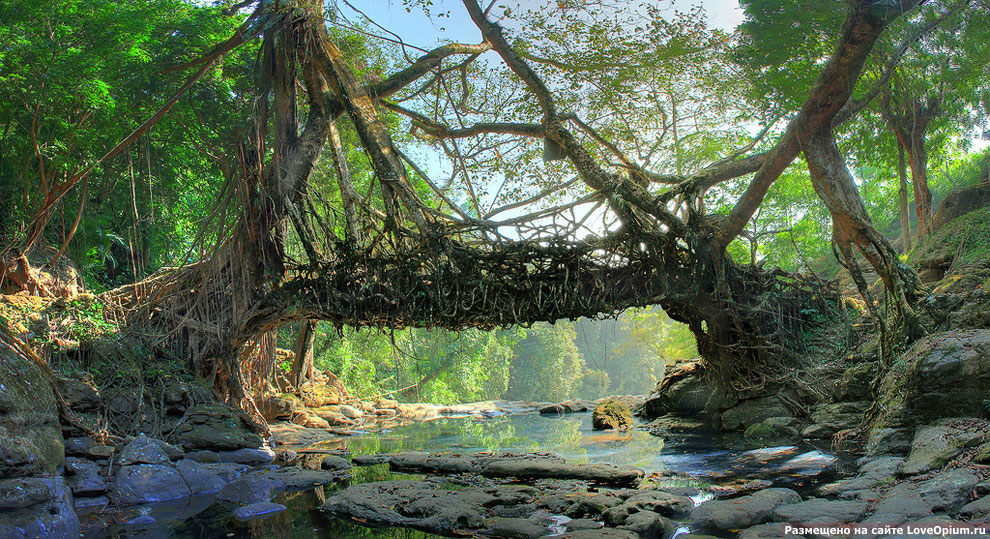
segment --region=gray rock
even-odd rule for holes
[[[348,405],[339,405],[338,411],[346,417],[350,419],[358,419],[363,417],[363,412],[355,407]]]
[[[971,499],[970,494],[980,480],[971,470],[957,469],[926,480],[918,482],[909,481],[894,486],[883,499],[878,502],[873,515],[866,519],[864,523],[888,524],[895,525],[930,518],[934,511],[955,512]]]
[[[959,510],[959,515],[971,519],[977,519],[990,516],[990,496],[984,496],[965,505]]]
[[[101,409],[103,402],[99,393],[93,386],[91,382],[84,381],[76,378],[56,378],[56,382],[59,387],[60,392],[67,406],[72,410],[79,412],[93,412]]]
[[[545,536],[549,531],[547,527],[524,518],[501,518],[495,520],[489,528],[483,533],[490,536],[509,539],[528,539]]]
[[[814,498],[792,504],[777,506],[773,511],[774,520],[791,524],[824,523],[849,523],[857,521],[862,518],[867,509],[867,503],[860,501],[843,501]]]
[[[965,449],[982,441],[983,432],[968,432],[951,426],[952,420],[942,420],[938,424],[918,429],[913,439],[910,453],[901,473],[907,475],[912,475],[926,472],[943,466]]]
[[[647,418],[655,418],[668,414],[673,414],[690,417],[715,413],[722,409],[731,407],[737,403],[737,399],[720,388],[705,376],[698,364],[694,363],[686,366],[669,374],[662,383],[657,385],[663,390],[651,393],[640,409],[639,414]]]
[[[83,497],[100,496],[107,492],[109,487],[104,478],[99,474],[97,466],[93,465],[93,469],[82,473],[76,473],[66,478],[67,485],[75,497]]]
[[[11,497],[3,503],[9,507],[0,512],[0,537],[7,539],[68,538],[79,537],[79,520],[72,506],[71,496],[61,476],[28,478],[30,487],[24,489],[30,492],[16,493],[5,490],[12,487],[16,490],[15,484],[6,481],[23,481],[19,478],[8,478],[0,487],[2,498]]]
[[[712,500],[701,504],[691,512],[691,520],[696,528],[706,530],[723,530],[742,529],[767,522],[771,519],[774,509],[781,505],[796,503],[800,501],[800,496],[792,490],[781,488],[771,488],[748,495],[728,500]]]
[[[357,455],[352,458],[352,464],[359,466],[367,466],[388,463],[391,459],[391,455],[381,454],[377,454],[373,455]]]
[[[242,464],[230,463],[205,463],[204,467],[216,474],[220,479],[226,483],[228,483],[248,472],[252,469],[250,466]]]
[[[100,460],[107,459],[113,455],[116,451],[114,447],[105,445],[96,445],[89,448],[86,452],[86,457],[95,460]]]
[[[751,426],[772,417],[787,417],[792,415],[789,409],[774,395],[762,397],[745,400],[723,412],[721,416],[722,427],[729,431],[742,431]]]
[[[349,470],[352,466],[350,461],[342,457],[330,455],[323,458],[321,462],[321,469],[328,470]]]
[[[261,502],[240,507],[234,510],[232,514],[238,521],[248,521],[267,517],[281,512],[287,509],[285,506],[280,504],[268,502]]]
[[[167,463],[171,460],[165,448],[165,442],[148,438],[144,434],[140,434],[137,438],[125,446],[120,455],[120,464],[124,465],[141,464],[163,464]]]
[[[331,496],[321,509],[330,514],[364,520],[370,523],[382,525],[410,527],[441,533],[451,533],[455,530],[462,532],[469,530],[479,531],[485,527],[485,508],[495,503],[497,493],[471,487],[457,490],[444,489],[435,484],[417,481],[385,481],[353,485]]]
[[[220,476],[199,462],[189,459],[185,459],[178,461],[175,465],[176,469],[189,488],[192,496],[218,492],[224,487],[227,482]]]
[[[190,452],[185,455],[186,458],[205,464],[220,463],[221,461],[220,457],[216,452],[204,450],[202,451],[198,451]]]
[[[49,381],[39,367],[4,343],[0,343],[0,478],[35,476],[51,476],[64,461],[64,447],[55,398]]]
[[[603,528],[603,529],[580,530],[573,532],[567,532],[560,536],[563,539],[640,539],[639,535],[629,530]]]
[[[275,458],[275,453],[269,448],[265,447],[260,449],[248,448],[243,448],[232,451],[221,451],[217,453],[221,462],[232,463],[245,464],[253,466],[263,466],[271,464]]]
[[[863,420],[863,413],[869,406],[872,402],[866,401],[860,402],[850,402],[826,403],[816,406],[813,410],[810,418],[812,422],[822,425],[836,431],[854,428],[860,425]]]
[[[100,510],[111,504],[109,498],[105,496],[99,496],[97,497],[92,497],[74,498],[74,507],[77,514],[92,512]]]
[[[677,518],[685,516],[693,509],[694,505],[691,499],[685,496],[676,495],[660,490],[645,490],[634,494],[630,496],[625,500],[624,504],[632,504],[642,509],[654,512],[664,516]]]
[[[128,505],[154,503],[188,497],[192,494],[190,488],[174,466],[168,465],[139,464],[120,467],[117,473],[110,497],[115,505]]]
[[[930,503],[932,510],[937,510],[953,513],[971,500],[971,494],[979,482],[979,478],[973,471],[966,469],[955,469],[916,484],[908,483],[903,483],[891,489],[891,496],[901,492],[916,492],[925,502]]]
[[[805,428],[801,432],[801,437],[808,439],[824,439],[829,438],[834,435],[836,431],[832,428],[821,424],[812,424]]]
[[[637,468],[615,466],[608,464],[596,464],[580,465],[570,464],[559,457],[541,454],[523,454],[454,456],[438,454],[416,453],[401,453],[391,456],[390,465],[391,470],[419,473],[440,473],[445,474],[474,473],[487,477],[502,478],[513,477],[520,480],[553,479],[567,479],[584,480],[609,485],[626,486],[636,484],[643,475],[643,471]]]
[[[583,530],[597,530],[603,527],[603,522],[589,519],[582,519],[573,519],[566,524],[566,531],[571,532]]]
[[[591,493],[584,495],[561,495],[564,504],[556,510],[565,513],[568,517],[577,518],[591,516],[600,517],[604,512],[610,508],[620,504],[624,501],[616,496],[609,493]]]
[[[309,470],[291,467],[272,470],[260,470],[246,474],[226,484],[217,496],[217,500],[238,505],[246,505],[270,501],[277,492],[310,489],[340,480],[349,476],[336,472]]]
[[[231,451],[243,448],[257,448],[262,446],[262,440],[241,412],[219,405],[198,405],[189,409],[186,420],[175,429],[175,440],[187,451],[207,450],[216,451]]]
[[[672,533],[676,527],[673,522],[654,512],[645,510],[630,515],[619,529],[626,529],[634,532],[641,537],[665,537]]]
[[[85,456],[87,451],[91,448],[96,445],[95,441],[87,437],[72,437],[65,439],[65,454],[68,456],[74,456],[78,457]]]
[[[785,533],[784,524],[778,523],[768,523],[747,528],[739,532],[736,539],[780,539],[797,537],[794,535],[789,535]]]
[[[880,414],[874,421],[874,430],[905,428],[929,424],[939,419],[953,417],[982,417],[985,412],[985,401],[990,399],[990,329],[976,329],[967,331],[948,331],[918,340],[891,368],[883,380],[878,396]],[[876,437],[871,430],[870,441]]]
[[[886,455],[906,455],[910,450],[911,443],[913,439],[913,428],[903,427],[895,428],[873,428],[869,433],[866,448],[866,454],[871,456]]]
[[[0,511],[7,511],[26,508],[41,504],[51,500],[52,496],[51,489],[51,480],[39,477],[25,477],[21,478],[0,479]]]

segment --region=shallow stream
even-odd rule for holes
[[[411,424],[388,431],[321,441],[306,447],[291,447],[306,456],[324,453],[360,455],[414,451],[472,453],[481,451],[554,452],[575,463],[602,463],[637,466],[660,481],[697,486],[732,483],[736,479],[762,479],[800,491],[808,491],[817,484],[832,479],[846,464],[846,458],[809,445],[759,445],[741,439],[701,433],[662,438],[641,430],[605,432],[591,430],[591,413],[550,416],[531,413],[506,415],[447,418]],[[119,514],[81,516],[88,537],[272,538],[317,537],[335,538],[422,538],[438,536],[414,530],[395,528],[370,528],[349,520],[328,519],[318,510],[327,496],[350,483],[283,495],[273,500],[289,509],[266,519],[240,523],[210,497],[127,509]],[[351,483],[396,479],[417,479],[422,476],[390,473],[387,464],[353,468]]]

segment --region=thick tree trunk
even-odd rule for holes
[[[316,333],[316,322],[308,319],[300,322],[300,327],[297,333],[294,349],[295,356],[290,371],[289,381],[297,388],[301,387],[305,382],[313,378],[314,370],[314,356],[313,349]]]
[[[815,134],[801,141],[802,147],[809,169],[814,189],[829,209],[833,222],[833,239],[868,306],[875,320],[882,325],[882,319],[874,310],[868,289],[861,275],[851,247],[855,246],[875,270],[891,295],[900,320],[911,338],[917,337],[921,331],[910,301],[917,296],[920,284],[913,270],[900,263],[897,254],[886,238],[874,228],[855,183],[829,129]]]
[[[910,251],[912,247],[912,237],[907,179],[905,156],[905,151],[903,146],[898,140],[898,166],[899,188],[899,205],[898,203],[902,243],[902,250],[905,254]]]
[[[933,223],[932,204],[932,195],[928,185],[927,168],[927,153],[924,141],[924,135],[927,123],[920,125],[916,124],[911,133],[911,143],[909,153],[909,161],[912,172],[912,183],[914,187],[915,201],[915,207],[918,225],[917,235],[919,243],[924,241],[932,232]]]

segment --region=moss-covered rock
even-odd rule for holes
[[[0,477],[18,477],[51,474],[64,462],[64,447],[55,398],[49,381],[39,367],[0,340]]]
[[[262,438],[255,431],[255,427],[244,416],[243,412],[220,405],[200,405],[190,409],[186,420],[175,429],[174,441],[188,451],[206,450],[217,451],[227,451],[245,448],[256,448],[262,446]]]
[[[964,215],[948,223],[910,253],[908,261],[924,270],[941,270],[942,272],[952,264],[975,264],[990,260],[990,208],[983,208]]]
[[[624,429],[632,426],[632,413],[630,407],[625,403],[617,399],[609,398],[596,405],[592,413],[593,428],[597,430],[616,429]]]
[[[880,453],[889,451],[888,444],[879,442],[897,433],[897,441],[911,443],[914,427],[930,424],[940,419],[951,417],[984,417],[988,412],[985,402],[990,399],[990,330],[980,329],[968,331],[948,331],[920,340],[896,361],[884,378],[878,395],[880,412],[872,424],[868,451]],[[906,449],[902,443],[897,443],[898,449]]]

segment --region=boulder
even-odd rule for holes
[[[102,398],[94,386],[90,376],[88,376],[83,379],[71,377],[69,378],[60,378],[56,380],[60,392],[68,407],[74,411],[86,413],[101,410],[103,403]]]
[[[359,419],[363,417],[364,413],[356,407],[348,405],[340,405],[339,408],[339,412],[349,419]]]
[[[648,397],[640,409],[639,414],[650,419],[669,414],[676,414],[690,417],[718,411],[736,404],[736,398],[718,387],[705,376],[699,362],[692,362],[669,372]]]
[[[121,453],[119,462],[121,465],[142,464],[164,464],[170,462],[167,446],[165,442],[149,438],[142,434],[125,446]]]
[[[176,469],[189,488],[191,495],[195,496],[200,495],[219,492],[224,487],[227,482],[223,477],[201,463],[190,459],[184,459],[175,463]]]
[[[338,388],[318,381],[316,382],[306,382],[300,389],[301,400],[306,407],[313,408],[317,408],[322,406],[340,404],[345,396]]]
[[[741,401],[736,405],[724,411],[721,416],[722,428],[728,431],[743,431],[750,426],[764,421],[770,418],[784,418],[793,416],[790,410],[775,395],[758,397]]]
[[[546,536],[549,532],[548,527],[532,520],[524,518],[498,518],[483,533],[488,536],[509,539],[529,539]]]
[[[965,331],[948,331],[917,341],[891,368],[883,380],[878,397],[881,412],[872,425],[868,450],[884,449],[879,442],[882,437],[890,438],[897,429],[912,429],[918,425],[927,425],[944,418],[959,417],[982,417],[986,412],[985,401],[990,400],[990,328]],[[906,437],[911,443],[913,432],[900,436],[899,441]]]
[[[984,496],[965,505],[959,510],[959,516],[969,519],[977,519],[990,517],[990,496]]]
[[[314,415],[327,423],[328,427],[350,427],[355,425],[356,423],[339,412],[334,410],[308,410],[310,415]]]
[[[186,451],[208,450],[215,451],[229,451],[245,448],[257,448],[262,446],[262,439],[255,431],[255,426],[243,416],[243,413],[220,405],[199,405],[190,409],[186,420],[175,429],[175,441],[183,446]]]
[[[42,371],[30,360],[11,348],[4,342],[0,342],[0,478],[53,475],[64,460],[64,447],[55,398],[50,383]]]
[[[595,529],[581,530],[573,532],[567,532],[560,536],[561,539],[640,539],[639,535],[631,530],[611,529],[606,528],[604,529]]]
[[[129,505],[153,503],[184,498],[192,495],[189,486],[175,467],[170,465],[154,464],[125,465],[118,470],[111,493],[110,498],[115,505]]]
[[[934,226],[936,231],[946,224],[965,214],[990,206],[990,183],[984,183],[979,184],[957,190],[948,194],[939,206],[934,218]]]
[[[592,422],[594,430],[619,429],[626,429],[632,427],[632,413],[628,405],[617,399],[607,399],[596,405],[592,413]]]
[[[487,489],[472,487],[451,489],[432,482],[418,481],[385,481],[353,485],[333,495],[320,509],[326,513],[379,525],[409,527],[444,534],[473,535],[486,528],[487,509],[496,505],[517,505],[527,498],[514,495],[516,488],[503,486]]]
[[[263,466],[271,464],[274,460],[276,455],[274,451],[267,447],[257,449],[249,448],[243,448],[232,451],[225,451],[217,452],[220,462],[231,463],[244,464],[252,466]]]
[[[342,457],[330,455],[323,458],[321,462],[321,469],[328,470],[349,470],[352,466],[350,461]]]
[[[89,497],[102,495],[108,490],[108,486],[103,476],[100,475],[100,467],[91,461],[86,459],[81,459],[77,457],[67,457],[65,462],[66,482],[75,497]]]
[[[630,467],[620,467],[608,464],[591,464],[581,465],[568,463],[558,456],[543,454],[512,454],[490,455],[481,454],[464,456],[422,453],[400,453],[392,456],[389,462],[392,471],[419,473],[433,473],[448,474],[475,473],[486,477],[501,478],[515,478],[519,480],[554,479],[572,479],[619,486],[629,486],[638,483],[645,473],[641,469]]]
[[[337,472],[310,470],[290,467],[271,470],[260,470],[247,473],[225,485],[218,495],[216,499],[230,504],[239,505],[246,505],[271,501],[277,492],[303,490],[311,489],[340,480],[349,476]]]
[[[0,537],[7,539],[67,538],[79,536],[79,520],[72,506],[72,497],[62,477],[19,477],[0,480]]]
[[[292,394],[286,393],[279,395],[273,395],[267,396],[258,400],[258,407],[260,412],[266,421],[290,419],[293,413],[304,408],[304,404],[300,398]]]
[[[822,425],[828,427],[834,431],[838,431],[857,427],[862,423],[865,410],[872,404],[868,401],[857,401],[853,402],[824,403],[814,407],[810,418],[813,423]]]
[[[802,525],[818,523],[852,523],[862,518],[867,509],[867,503],[860,501],[850,501],[830,500],[818,498],[813,498],[793,504],[780,505],[773,510],[773,520],[789,523],[795,525]]]
[[[651,511],[644,510],[633,514],[628,517],[620,528],[632,531],[640,537],[665,537],[671,535],[677,526],[670,520],[660,515]]]
[[[768,439],[793,438],[799,435],[797,427],[801,423],[797,418],[786,416],[788,417],[771,417],[759,423],[747,427],[744,434],[747,438]]]
[[[771,488],[748,495],[726,500],[712,500],[701,504],[691,512],[691,520],[694,527],[701,530],[722,531],[746,528],[771,521],[774,511],[778,506],[800,502],[800,496],[792,490],[783,488]]]
[[[973,430],[967,421],[942,420],[936,424],[918,429],[913,440],[909,456],[900,473],[907,475],[917,474],[940,468],[962,452],[966,448],[971,447],[983,441],[986,432],[982,429]],[[966,427],[959,425],[964,423]]]

